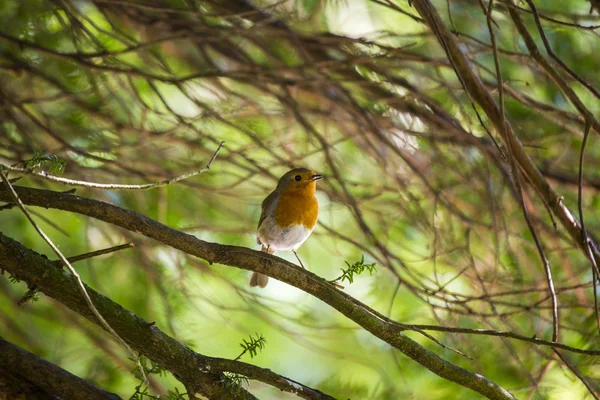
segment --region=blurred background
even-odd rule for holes
[[[540,257],[524,217],[500,135],[463,88],[442,48],[407,0],[291,0],[285,1],[135,0],[5,0],[0,3],[0,162],[6,165],[32,166],[78,180],[139,184],[159,181],[204,167],[222,140],[226,144],[208,172],[157,190],[128,192],[78,188],[78,195],[111,202],[208,241],[257,248],[255,234],[262,200],[273,190],[279,177],[291,167],[306,167],[326,176],[318,185],[319,225],[298,252],[307,268],[324,278],[335,279],[350,262],[377,263],[377,270],[344,283],[345,292],[402,323],[502,330],[551,340],[552,328],[551,298]],[[249,271],[209,264],[129,231],[77,214],[29,207],[36,220],[68,257],[133,241],[135,247],[74,264],[86,283],[201,354],[232,359],[241,354],[241,341],[262,334],[267,346],[254,357],[245,354],[241,360],[265,367],[341,399],[472,399],[478,394],[441,379],[306,293],[274,280],[263,290],[248,288]],[[585,122],[548,74],[530,55],[507,10],[513,6],[543,53],[547,54],[534,17],[539,18],[548,45],[573,74],[556,62],[552,64],[594,116],[600,113],[599,13],[583,0],[539,0],[535,14],[525,1],[436,1],[432,2],[495,100],[499,98],[496,59],[503,79],[504,111],[530,157],[576,216],[579,162]],[[0,336],[124,398],[131,398],[139,382],[128,352],[97,327],[43,294],[18,306],[28,287],[5,276],[0,276]],[[492,336],[431,332],[439,341],[472,357],[472,361],[436,344],[421,335],[408,332],[410,337],[449,361],[487,377],[524,399],[582,399],[598,388],[598,358],[565,352],[563,361],[549,348]],[[556,226],[536,191],[523,181],[524,203],[550,264],[557,293],[561,342],[588,350],[598,343],[591,264],[560,225]],[[600,150],[595,132],[590,134],[583,173],[582,202],[587,230],[593,237],[599,226]],[[0,231],[53,260],[54,255],[17,208],[0,210]],[[151,376],[149,394],[166,396],[169,390],[186,391],[170,374]],[[244,385],[262,400],[295,398],[252,380]],[[70,188],[28,176],[17,184],[60,191]],[[292,252],[277,255],[296,263]]]

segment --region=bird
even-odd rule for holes
[[[257,244],[261,245],[261,251],[272,254],[279,250],[292,250],[302,267],[304,267],[296,251],[308,238],[315,228],[318,218],[319,205],[315,195],[317,181],[324,177],[306,168],[294,168],[283,175],[279,180],[275,190],[266,197],[262,203],[260,216],[257,228]],[[268,282],[268,276],[254,272],[249,281],[250,286],[264,288]]]

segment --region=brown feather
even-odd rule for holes
[[[265,220],[266,216],[265,212],[268,207],[276,200],[277,196],[277,190],[275,190],[266,197],[262,203],[261,208],[261,213],[257,227],[257,231],[259,229],[263,221]],[[260,240],[257,235],[257,244],[262,244]]]
[[[252,287],[258,287],[265,288],[268,282],[268,276],[255,272],[253,272],[249,281],[249,286]]]

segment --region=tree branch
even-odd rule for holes
[[[245,389],[235,390],[224,385],[225,378],[222,372],[232,372],[242,374],[249,378],[258,380],[287,392],[295,393],[303,399],[330,400],[334,398],[316,390],[279,375],[267,369],[260,368],[242,362],[209,357],[196,353],[164,333],[159,329],[108,298],[86,286],[86,290],[98,310],[115,331],[132,347],[174,374],[187,388],[204,395],[211,399],[254,399]],[[0,268],[4,269],[19,279],[34,285],[42,292],[59,301],[72,310],[80,314],[101,327],[103,327],[87,305],[78,289],[75,278],[51,261],[8,237],[0,233]]]
[[[0,381],[15,384],[20,380],[19,391],[34,391],[29,398],[57,398],[55,397],[77,400],[117,400],[121,398],[117,395],[103,390],[59,367],[31,353],[24,350],[0,337]],[[0,394],[6,393],[17,398],[19,394],[14,392],[8,393],[1,389],[3,383],[0,383]],[[27,384],[27,389],[22,387]]]
[[[168,227],[140,214],[103,202],[69,194],[21,187],[14,187],[22,201],[26,204],[63,210],[85,215],[119,226],[133,232],[137,232],[175,248],[213,263],[218,263],[247,270],[260,272],[296,287],[320,299],[377,337],[391,345],[439,376],[480,393],[491,399],[514,399],[511,393],[481,375],[468,371],[449,362],[423,347],[402,333],[404,326],[388,319],[374,310],[348,295],[338,290],[326,280],[293,264],[272,255],[242,247],[224,245],[202,241],[193,236]],[[114,317],[104,312],[114,312],[106,308],[106,303],[111,301],[103,296],[97,307],[107,319]],[[157,349],[169,362],[169,370],[176,371],[180,368],[171,355],[163,354],[161,349]],[[10,198],[6,186],[1,186],[0,191],[0,200],[6,201]],[[54,297],[62,293],[48,294],[37,281],[40,274],[30,276],[41,291]],[[115,331],[129,335],[119,321],[115,321]],[[147,330],[143,330],[135,340],[141,348],[144,342],[137,342],[142,336],[148,336]],[[0,248],[0,262],[4,251],[8,247],[4,246]],[[89,318],[89,313],[85,310],[81,310],[84,315]],[[15,267],[11,273],[20,272]]]

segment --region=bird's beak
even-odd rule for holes
[[[315,181],[323,179],[323,176],[321,175],[316,174],[312,176],[309,181]]]

